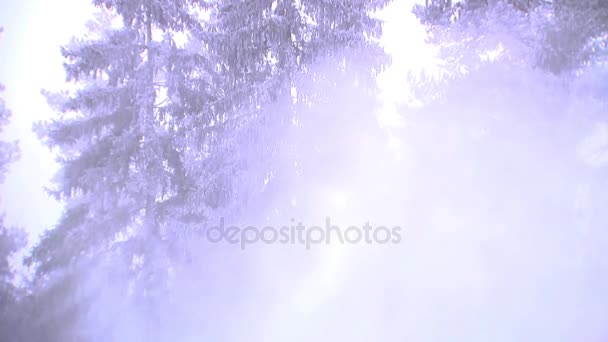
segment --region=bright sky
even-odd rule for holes
[[[68,42],[72,36],[83,33],[86,22],[91,18],[92,6],[87,0],[29,0],[25,1],[9,0],[0,13],[0,24],[4,29],[0,43],[0,82],[6,86],[6,90],[2,95],[13,114],[11,123],[2,134],[3,139],[19,139],[22,154],[19,161],[11,165],[5,181],[0,187],[0,211],[5,211],[7,224],[23,227],[35,238],[46,229],[52,227],[61,214],[60,204],[46,194],[43,187],[51,185],[50,181],[56,170],[53,157],[48,148],[43,146],[31,129],[33,123],[50,118],[53,113],[40,93],[41,89],[58,90],[65,88],[60,46]],[[386,20],[382,44],[393,57],[393,65],[380,79],[383,107],[379,109],[380,116],[388,128],[401,124],[395,107],[407,100],[407,87],[405,76],[409,70],[420,70],[433,61],[433,50],[424,43],[424,30],[411,13],[411,6],[417,0],[394,0],[381,16]]]

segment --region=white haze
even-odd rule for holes
[[[399,245],[317,246],[307,252],[303,246],[257,245],[241,252],[238,246],[191,241],[192,263],[173,266],[172,291],[151,310],[123,301],[124,282],[113,280],[101,269],[84,282],[86,292],[95,294],[95,304],[83,319],[85,332],[102,341],[457,341],[601,341],[608,338],[608,283],[605,224],[606,180],[602,173],[608,162],[608,120],[602,116],[607,107],[592,92],[602,86],[601,68],[587,72],[591,76],[565,80],[528,68],[497,62],[486,66],[449,88],[442,102],[424,105],[412,99],[407,72],[418,72],[434,59],[434,50],[415,38],[394,39],[387,48],[393,55],[393,64],[381,78],[382,96],[376,103],[362,100],[353,89],[341,89],[324,108],[308,115],[294,132],[279,132],[300,148],[298,161],[308,167],[302,175],[270,182],[269,188],[252,200],[240,217],[232,219],[247,224],[288,224],[291,217],[308,225],[324,225],[326,215],[343,228],[351,224],[402,225],[404,237]],[[424,50],[425,60],[407,58],[423,52],[397,48],[406,42]],[[295,161],[287,150],[279,163],[287,170]],[[391,6],[405,8],[411,4],[397,2]]]

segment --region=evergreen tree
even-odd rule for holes
[[[455,2],[447,0],[431,0],[422,5],[414,6],[413,11],[433,33],[433,41],[444,46],[461,45],[461,54],[466,54],[468,50],[479,55],[480,52],[476,43],[489,37],[496,37],[498,33],[513,39],[526,51],[528,62],[537,67],[557,74],[574,70],[588,62],[593,54],[592,40],[602,37],[608,30],[605,23],[608,16],[608,6],[602,1],[593,0],[577,1],[564,0],[554,1],[532,0],[511,0],[489,1],[470,0]]]
[[[184,132],[180,128],[181,121],[193,116],[205,116],[205,107],[214,96],[210,79],[214,77],[203,48],[197,42],[203,25],[199,18],[208,5],[200,1],[94,0],[100,11],[97,22],[86,37],[74,40],[62,49],[68,81],[77,84],[76,90],[68,94],[48,94],[49,101],[60,113],[59,118],[36,126],[46,145],[57,150],[61,167],[51,194],[65,202],[65,212],[58,224],[45,234],[28,261],[37,268],[37,273],[31,305],[33,311],[56,308],[32,322],[38,331],[50,331],[58,320],[66,329],[56,329],[56,340],[69,341],[92,337],[77,328],[87,314],[92,293],[84,292],[86,280],[95,274],[87,269],[107,272],[116,286],[123,286],[126,301],[138,302],[145,308],[167,288],[167,275],[173,261],[181,255],[175,236],[176,223],[190,219],[184,206],[195,197],[204,197],[205,189],[194,189],[182,162],[182,146],[178,140]],[[67,298],[80,292],[82,301],[74,303]],[[144,262],[134,264],[135,258]]]
[[[240,155],[242,159],[234,161],[233,165],[240,165],[246,179],[239,182],[238,191],[263,188],[269,177],[289,178],[300,172],[293,162],[279,173],[275,161],[285,160],[285,154],[304,148],[288,142],[304,121],[311,119],[311,113],[320,112],[331,103],[331,89],[353,89],[358,83],[365,97],[372,97],[374,78],[387,60],[377,43],[381,33],[381,21],[374,17],[374,12],[387,4],[387,0],[329,1],[280,1],[264,0],[243,2],[230,0],[221,2],[211,15],[210,28],[213,34],[209,42],[212,50],[216,53],[224,79],[225,102],[223,108],[228,115],[234,119],[234,125],[240,132],[232,143],[235,158]],[[324,119],[336,119],[338,113],[332,113]],[[240,194],[234,198],[244,199]]]
[[[608,31],[608,5],[607,1],[589,0],[582,1],[558,0],[552,2],[552,10],[555,18],[544,34],[543,42],[546,47],[540,56],[541,63],[548,69],[557,73],[578,68],[593,59],[595,52],[593,48],[593,40],[599,38],[601,43],[605,44],[606,40],[605,35]]]
[[[203,5],[196,1],[94,1],[104,11],[114,11],[123,20],[119,28],[110,28],[108,21],[102,31],[85,39],[76,40],[61,50],[67,61],[65,65],[68,81],[74,81],[80,85],[77,91],[63,99],[53,96],[49,97],[62,114],[59,119],[39,126],[39,130],[48,146],[59,148],[61,167],[56,188],[51,193],[68,204],[66,212],[57,226],[48,233],[34,252],[32,260],[41,263],[37,271],[44,273],[76,261],[79,255],[87,255],[93,249],[99,248],[95,253],[105,252],[120,234],[129,235],[128,243],[121,247],[130,250],[127,254],[144,252],[142,248],[147,244],[154,245],[165,239],[167,222],[179,214],[174,211],[188,187],[180,157],[180,152],[174,142],[180,120],[187,115],[200,115],[202,104],[212,96],[206,82],[207,72],[200,62],[203,58],[204,50],[185,49],[173,38],[179,34],[196,35],[201,27],[195,12],[189,7]],[[131,242],[138,240],[142,243],[137,246]]]

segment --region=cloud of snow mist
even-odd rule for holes
[[[252,244],[243,250],[237,245],[220,242],[214,244],[193,233],[188,242],[189,262],[171,264],[168,277],[171,285],[169,293],[158,294],[147,304],[131,300],[126,296],[128,285],[120,275],[110,275],[113,261],[101,266],[87,281],[86,290],[94,297],[94,303],[84,318],[84,326],[101,341],[127,340],[196,341],[207,339],[230,341],[255,340],[274,341],[296,338],[297,332],[303,329],[310,338],[323,333],[328,327],[313,329],[312,325],[319,315],[327,316],[326,326],[332,324],[327,305],[348,288],[348,279],[367,254],[398,248],[398,243],[392,246],[360,243],[355,245],[325,244],[311,246],[310,250],[299,244]],[[289,117],[288,112],[296,108],[299,115],[288,125],[269,126],[267,134],[280,143],[269,166],[265,160],[255,167],[274,172],[264,181],[254,177],[244,187],[252,190],[243,210],[231,217],[222,212],[227,225],[263,227],[269,225],[279,227],[300,222],[308,226],[325,226],[327,217],[331,217],[331,223],[344,228],[354,225],[361,227],[367,222],[374,226],[405,226],[401,213],[391,206],[400,195],[393,191],[395,183],[380,180],[396,180],[403,171],[390,146],[390,140],[385,129],[380,126],[377,116],[378,100],[370,88],[375,88],[375,80],[357,74],[360,68],[354,65],[352,74],[346,75],[329,62],[320,64],[309,72],[319,81],[298,80],[298,95],[272,106],[271,119]],[[315,96],[318,102],[310,108],[305,96]],[[404,230],[400,233],[405,239],[408,233]],[[250,157],[258,160],[258,153]],[[216,225],[220,219],[210,221]]]
[[[606,177],[608,134],[605,102],[593,93],[604,85],[606,72],[598,68],[575,78],[561,78],[496,59],[460,79],[451,82],[440,101],[430,103],[412,102],[408,75],[426,66],[401,56],[393,49],[393,64],[380,79],[382,94],[379,101],[365,97],[357,86],[311,89],[328,95],[329,101],[300,117],[300,122],[287,131],[275,132],[283,140],[274,174],[234,220],[234,224],[283,225],[294,219],[310,225],[323,225],[327,215],[340,225],[371,223],[404,226],[402,242],[398,245],[364,246],[322,245],[307,252],[302,246],[257,244],[244,251],[233,245],[204,243],[200,238],[190,241],[192,261],[172,267],[172,291],[151,310],[118,302],[121,293],[105,281],[93,280],[101,303],[91,311],[90,326],[99,332],[99,340],[244,341],[374,340],[389,341],[600,341],[608,337],[608,284],[606,250]],[[338,77],[330,67],[318,66],[324,73]],[[108,331],[102,328],[108,320],[115,324]],[[292,107],[277,105],[277,113]],[[404,44],[398,38],[390,44]]]

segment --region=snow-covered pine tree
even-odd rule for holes
[[[469,54],[474,56],[479,55],[480,46],[488,36],[497,36],[496,28],[500,29],[502,35],[511,35],[526,50],[535,66],[557,74],[574,70],[589,62],[593,55],[593,40],[602,39],[607,31],[608,6],[604,1],[590,0],[557,0],[553,1],[533,0],[502,0],[498,1],[472,0],[457,1],[445,0],[428,0],[424,5],[418,4],[413,7],[413,11],[418,17],[433,33],[431,40],[443,46],[460,45],[461,55]]]
[[[292,85],[315,64],[329,58],[334,60],[337,65],[347,63],[362,55],[351,53],[355,49],[366,50],[364,55],[377,58],[376,63],[370,63],[369,69],[379,66],[379,62],[385,61],[377,44],[381,31],[381,21],[373,17],[374,12],[387,4],[387,0],[330,1],[316,0],[289,1],[267,0],[246,1],[227,0],[221,2],[216,11],[211,14],[210,27],[214,34],[209,42],[211,48],[218,56],[223,76],[227,79],[226,97],[233,103],[225,109],[234,109],[244,105],[251,109],[274,100],[285,91],[290,94]]]
[[[330,1],[318,0],[285,1],[273,0],[258,0],[250,1],[226,0],[220,2],[210,16],[208,45],[216,56],[224,81],[219,121],[228,124],[231,130],[240,132],[232,136],[229,146],[233,149],[231,165],[237,166],[232,173],[246,176],[238,178],[239,186],[231,186],[231,192],[245,192],[251,187],[257,190],[269,174],[276,174],[274,163],[279,149],[290,148],[285,146],[285,138],[305,112],[310,113],[315,106],[322,106],[332,101],[327,89],[351,88],[356,84],[370,86],[376,84],[372,80],[387,60],[377,41],[381,33],[381,22],[373,14],[387,4],[387,0]],[[202,126],[198,124],[192,127],[193,132],[199,131]],[[242,196],[233,194],[232,199],[238,198],[242,203]],[[331,70],[331,77],[327,75],[327,70]],[[199,181],[205,177],[196,177]]]
[[[34,250],[30,261],[36,265],[40,281],[48,279],[54,270],[69,269],[87,262],[99,265],[113,265],[128,273],[134,271],[130,278],[139,280],[134,294],[153,298],[154,288],[163,289],[166,283],[162,278],[167,272],[176,239],[174,235],[178,222],[194,219],[183,209],[191,191],[196,193],[182,164],[182,151],[175,138],[184,132],[180,130],[180,122],[191,116],[202,116],[215,95],[210,81],[213,77],[204,48],[199,44],[202,25],[200,17],[208,7],[204,2],[195,0],[94,0],[101,13],[97,29],[82,39],[75,39],[61,50],[66,59],[65,68],[68,81],[75,82],[76,90],[66,96],[50,95],[49,99],[60,112],[60,118],[39,125],[38,130],[49,147],[56,149],[61,167],[52,194],[66,203],[64,215],[54,229],[48,231]],[[132,268],[133,258],[141,258],[142,264]]]

